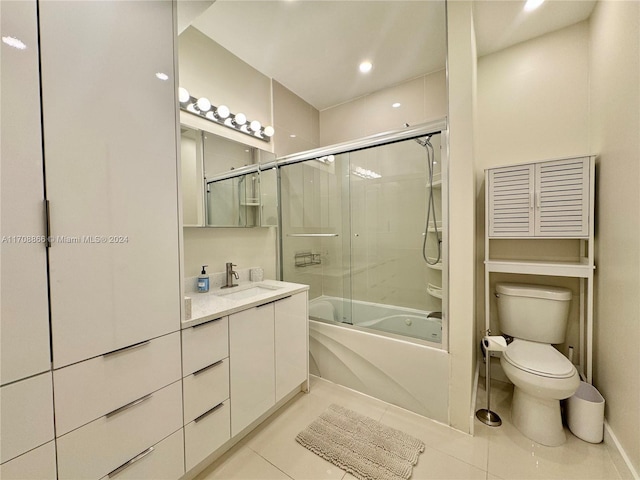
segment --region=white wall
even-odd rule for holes
[[[240,269],[255,267],[263,267],[265,279],[276,279],[276,244],[277,236],[275,228],[216,228],[184,227],[184,274],[186,278],[196,276],[200,273],[202,265],[209,265],[207,273],[225,272],[225,263],[232,262]]]
[[[475,283],[473,274],[475,266],[475,150],[474,143],[476,99],[476,63],[475,34],[473,25],[472,2],[467,1],[448,2],[449,90],[449,125],[450,131],[449,148],[449,194],[450,198],[449,213],[449,284],[450,288],[449,315],[450,384],[449,390],[451,426],[466,432],[471,430],[470,412],[473,377],[475,362],[474,316],[475,312]]]
[[[638,475],[640,469],[640,321],[640,159],[640,2],[603,1],[598,3],[590,21],[590,55],[591,111],[590,134],[593,153],[598,154],[597,172],[596,275],[596,305],[594,383],[606,400],[605,417]]]

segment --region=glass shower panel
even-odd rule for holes
[[[349,197],[349,154],[342,154],[280,167],[281,214],[282,228],[282,277],[288,281],[310,285],[309,298],[326,300],[328,308],[324,309],[320,306],[315,313],[321,317],[324,310],[328,317],[320,319],[351,323],[350,258]]]
[[[414,309],[427,312],[441,312],[442,263],[437,261],[437,253],[442,237],[442,208],[440,191],[436,186],[440,166],[438,160],[440,155],[439,134],[430,138],[434,150],[428,152],[426,144],[411,140],[403,141],[350,153],[350,175],[352,247],[352,298],[356,306],[364,302]],[[431,164],[434,173],[432,207],[429,232],[426,232],[426,216],[432,188],[429,173]],[[365,309],[353,308],[354,324],[361,324],[370,320],[365,313]],[[423,245],[427,259],[435,265],[429,265],[423,257]]]

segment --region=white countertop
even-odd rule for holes
[[[308,285],[271,280],[265,280],[260,282],[242,281],[238,283],[238,287],[227,289],[213,288],[207,293],[188,293],[192,303],[191,310],[191,319],[182,322],[183,329],[195,326],[205,322],[290,296],[310,289]],[[236,299],[226,298],[225,294],[231,294],[262,285],[275,289],[243,299]]]

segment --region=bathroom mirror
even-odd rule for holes
[[[183,226],[214,227],[240,227],[277,226],[277,172],[260,172],[260,166],[273,161],[274,154],[205,131],[181,125],[182,192],[183,202]],[[263,198],[266,202],[263,208]]]

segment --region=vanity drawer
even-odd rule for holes
[[[54,439],[53,420],[53,399],[51,373],[47,372],[0,388],[0,463],[4,463],[13,458]]]
[[[229,356],[228,337],[228,315],[205,323],[184,329],[182,335],[183,377],[190,374]]]
[[[180,365],[180,332],[175,332],[66,367],[54,372],[55,410],[56,434],[60,436],[128,403],[157,390],[181,378]]]
[[[182,395],[181,380],[119,409],[66,434],[57,439],[58,470],[58,479],[78,479],[101,478],[142,452],[182,427]]]
[[[185,450],[186,470],[188,471],[216,450],[228,440],[230,439],[230,414],[229,401],[225,401],[200,417],[191,422],[184,427],[185,435]]]
[[[184,378],[183,383],[184,405],[184,423],[188,423],[218,404],[229,398],[229,359],[227,358],[215,363]]]
[[[183,430],[180,429],[154,446],[143,451],[115,470],[103,477],[102,480],[107,480],[114,477],[118,480],[174,480],[179,478],[185,473],[184,468],[184,441]]]
[[[53,440],[8,462],[0,465],[0,478],[7,480],[56,480],[56,462],[55,443]]]

